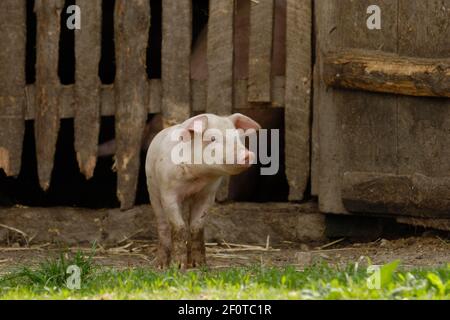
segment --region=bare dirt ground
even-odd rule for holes
[[[413,237],[391,240],[381,239],[368,243],[351,243],[344,239],[324,244],[304,244],[284,243],[272,246],[261,246],[225,243],[211,243],[207,245],[207,255],[208,265],[212,268],[224,268],[228,267],[261,265],[266,266],[282,266],[291,265],[302,268],[317,261],[325,261],[331,264],[345,264],[361,261],[362,257],[369,257],[373,264],[383,264],[397,259],[401,260],[403,266],[407,268],[418,267],[437,266],[450,263],[450,240],[434,235]],[[94,260],[100,265],[117,268],[155,267],[156,242],[131,240],[118,247],[110,248],[97,247]],[[0,247],[0,274],[4,274],[18,267],[36,265],[48,258],[56,256],[63,250],[91,252],[92,248],[63,248],[52,245],[42,245],[27,247]]]

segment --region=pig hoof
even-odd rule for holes
[[[171,265],[173,268],[178,269],[183,271],[187,269],[188,267],[188,265],[186,261],[173,261]]]
[[[167,269],[170,265],[170,261],[166,260],[164,260],[158,259],[158,261],[157,266],[159,270],[163,270]]]
[[[172,260],[172,265],[181,270],[186,270],[186,269],[188,266],[187,255],[174,255],[173,259]]]
[[[170,250],[163,248],[159,248],[158,253],[157,260],[159,269],[165,269],[169,267],[170,263]]]
[[[192,267],[201,267],[206,265],[206,255],[199,251],[192,251],[191,256],[191,263]]]

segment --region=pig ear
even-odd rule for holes
[[[182,124],[183,127],[189,131],[202,134],[207,128],[208,122],[208,117],[205,115],[200,115],[195,117],[194,117],[187,120]]]
[[[257,130],[261,129],[261,127],[257,122],[250,118],[246,116],[239,113],[232,114],[234,115],[229,116],[229,118],[233,123],[237,130],[238,129],[246,130],[251,129]]]

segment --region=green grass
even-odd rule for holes
[[[95,266],[91,256],[86,257],[78,253],[74,255],[61,254],[59,258],[46,261],[34,269],[22,268],[0,278],[0,299],[215,299],[450,299],[450,265],[437,268],[402,271],[397,260],[380,268],[379,289],[369,289],[367,280],[372,274],[356,263],[343,267],[333,267],[323,263],[313,265],[300,272],[293,267],[277,268],[251,267],[220,270],[200,270],[184,272],[173,269],[161,273],[151,269],[135,269],[119,270]],[[69,290],[66,286],[66,278],[71,275],[66,273],[67,267],[74,264],[81,268],[81,290]]]

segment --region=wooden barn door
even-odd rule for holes
[[[358,0],[317,0],[315,4],[317,32],[317,60],[315,73],[318,77],[314,106],[313,157],[317,163],[313,166],[313,191],[318,194],[321,211],[332,213],[364,213],[389,214],[422,217],[450,217],[450,80],[450,0]],[[369,16],[367,12],[370,5],[377,5],[381,10],[381,29],[369,30],[366,23]],[[398,65],[401,76],[385,67]],[[359,90],[343,90],[341,87],[363,89]]]

